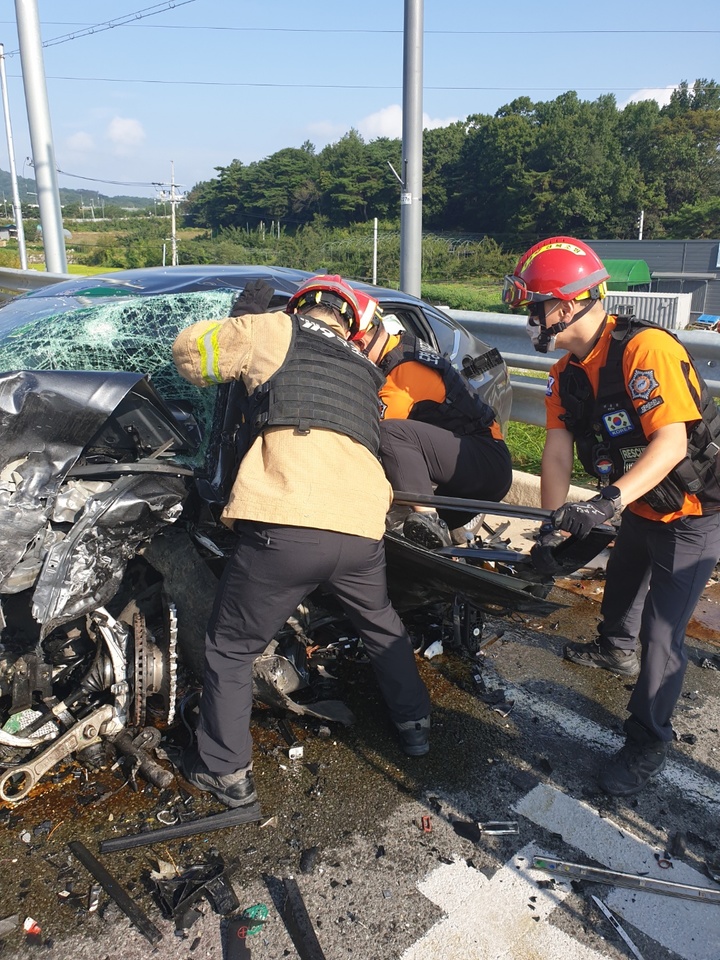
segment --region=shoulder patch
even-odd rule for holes
[[[628,384],[628,389],[632,399],[638,399],[647,400],[654,389],[658,388],[659,384],[654,375],[654,371],[651,369],[646,370],[636,369],[633,373]]]
[[[555,382],[555,378],[550,374],[547,379],[545,395],[548,397],[552,395],[553,387]]]

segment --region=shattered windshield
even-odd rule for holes
[[[0,371],[29,370],[124,371],[148,374],[154,386],[166,401],[188,401],[207,441],[216,397],[216,390],[196,387],[181,378],[176,372],[171,350],[176,335],[185,326],[202,319],[221,319],[227,316],[236,290],[217,290],[141,297],[127,297],[69,311],[56,303],[54,312],[33,319],[0,336]],[[197,465],[203,461],[205,442],[193,459]]]

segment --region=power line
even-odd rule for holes
[[[161,13],[173,8],[196,2],[196,0],[165,0],[165,2],[135,12],[113,20],[105,21],[59,37],[42,42],[42,47],[48,47],[70,41],[86,35],[90,35],[132,23],[138,20]],[[12,57],[20,51],[16,50],[7,55]]]
[[[47,79],[58,81],[122,83],[136,83],[152,85],[171,85],[225,87],[278,88],[301,89],[339,90],[398,90],[402,87],[397,84],[390,85],[289,83],[194,80],[168,80],[124,77],[120,78],[59,76],[48,76]],[[514,86],[424,86],[425,91],[471,91],[510,92],[518,90],[525,92],[536,92],[562,90],[566,92],[567,88],[556,86],[530,87],[521,84]],[[622,92],[638,90],[636,85],[627,87],[614,86],[609,92],[607,87],[573,87],[573,91],[598,92],[606,93],[615,91]],[[657,85],[657,89],[675,90],[675,85]],[[649,81],[645,86],[656,89]],[[19,75],[12,75],[13,79],[17,79]]]
[[[58,174],[68,177],[82,180],[90,182],[124,186],[133,187],[146,187],[150,186],[157,187],[164,187],[171,185],[166,182],[148,181],[150,182],[136,181],[129,182],[89,177],[70,173],[56,168]],[[33,159],[27,158],[26,162],[32,167],[34,167]],[[175,183],[174,186],[184,186],[181,184]]]
[[[144,182],[140,181],[128,182],[88,177],[74,174],[58,169],[57,170],[58,174],[72,178],[91,182],[132,187],[164,186],[165,184],[154,182]]]
[[[197,24],[141,24],[134,22],[142,18],[137,14],[131,14],[126,17],[97,26],[89,26],[84,33],[94,33],[120,25],[130,25],[137,28],[161,30],[181,30],[229,32],[259,32],[282,33],[403,35],[402,29],[361,28],[265,27]],[[425,29],[424,36],[498,36],[587,35],[587,30],[580,29],[512,30],[439,30]],[[718,34],[720,30],[694,29],[617,29],[593,27],[592,34],[617,35],[673,35],[684,34],[695,35]],[[194,1],[190,0],[168,0],[167,9]],[[84,35],[83,33],[73,33],[66,36],[49,41],[45,45]],[[71,26],[73,22],[45,21],[46,25],[61,26]],[[15,21],[0,21],[0,23],[14,24]],[[154,14],[139,12],[143,17]],[[164,12],[159,10],[154,13]]]

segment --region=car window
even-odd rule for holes
[[[220,319],[227,316],[237,290],[219,290],[128,298],[110,301],[98,300],[96,305],[36,317],[0,337],[0,370],[66,370],[125,371],[148,374],[154,386],[165,400],[183,400],[189,402],[205,438],[209,436],[216,394],[215,388],[198,388],[184,380],[177,374],[171,351],[173,341],[182,328],[200,319]],[[202,449],[194,459],[199,463],[205,454]]]
[[[420,309],[405,304],[382,301],[383,317],[391,320],[390,326],[394,328],[389,332],[396,332],[398,327],[411,333],[430,343],[433,347],[437,347],[437,339],[431,326]]]

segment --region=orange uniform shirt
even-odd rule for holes
[[[688,386],[682,364],[688,362],[687,352],[681,344],[661,330],[644,329],[629,341],[623,353],[623,375],[626,389],[639,415],[644,435],[649,439],[654,432],[665,425],[683,422],[690,428],[701,419],[701,414]],[[598,389],[600,370],[606,364],[612,331],[616,323],[616,317],[610,316],[602,334],[588,356],[581,361],[572,362],[585,370],[595,396]],[[566,354],[550,370],[546,394],[546,429],[566,428],[560,417],[565,412],[558,391],[559,375],[571,362],[571,354]],[[686,494],[681,510],[662,515],[640,500],[628,505],[633,512],[646,518],[668,522],[685,515],[700,515],[704,512],[697,496]],[[690,367],[689,379],[699,396],[700,388],[695,371]]]
[[[444,382],[440,373],[430,367],[416,361],[409,361],[397,365],[388,375],[379,392],[382,419],[408,419],[415,404],[425,399],[441,404],[445,401],[446,393]],[[383,357],[399,343],[401,337],[392,335],[389,339],[382,353]],[[502,432],[498,423],[494,421],[491,428],[493,439],[502,440]]]

